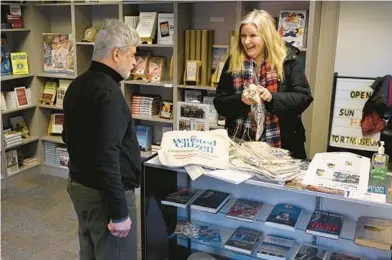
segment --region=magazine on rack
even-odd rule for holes
[[[305,185],[309,185],[321,188],[325,188],[340,191],[347,197],[359,198],[360,197],[367,192],[370,166],[370,159],[368,158],[351,153],[345,152],[330,152],[328,153],[319,153],[315,155],[303,179],[302,183]]]
[[[180,130],[188,130],[209,131],[209,105],[205,104],[192,103],[182,102],[177,102],[177,128]]]

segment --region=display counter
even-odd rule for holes
[[[263,232],[263,235],[271,235],[294,239],[296,243],[291,252],[295,253],[302,243],[317,245],[331,251],[335,251],[370,259],[391,259],[391,251],[367,247],[359,245],[354,242],[357,221],[359,217],[364,216],[386,219],[390,219],[392,215],[392,204],[357,199],[352,199],[324,193],[294,188],[263,182],[254,177],[238,185],[213,178],[204,175],[192,182],[183,168],[168,168],[159,163],[158,157],[153,157],[144,162],[142,178],[141,194],[142,204],[142,243],[143,259],[187,259],[188,255],[195,251],[201,251],[212,254],[217,258],[224,257],[228,259],[257,259],[257,247],[250,255],[233,251],[223,247],[226,242],[238,227],[244,227]],[[201,190],[212,190],[230,193],[231,197],[219,211],[215,214],[199,210],[164,205],[160,202],[179,188],[189,188]],[[344,221],[338,240],[307,234],[306,228],[315,210],[334,212],[344,216]],[[266,224],[266,220],[275,205],[281,203],[294,205],[303,209],[293,231],[277,228]],[[183,237],[174,234],[177,222],[185,220],[193,224],[219,230],[221,242],[205,242],[199,239]],[[238,198],[254,200],[262,202],[262,206],[253,222],[232,219],[225,216]]]

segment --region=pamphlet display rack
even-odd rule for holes
[[[362,246],[354,242],[356,223],[357,219],[362,216],[389,219],[392,213],[392,204],[374,202],[356,199],[351,199],[334,195],[306,190],[301,190],[263,182],[254,177],[240,184],[236,185],[203,175],[192,182],[183,168],[169,168],[160,164],[157,155],[144,163],[141,188],[142,204],[142,243],[143,259],[154,259],[155,250],[169,254],[168,259],[175,259],[181,253],[186,255],[197,250],[212,254],[226,257],[228,259],[256,259],[257,246],[251,255],[244,254],[225,249],[224,245],[236,228],[240,226],[260,231],[267,235],[274,235],[294,239],[298,248],[301,243],[314,244],[330,251],[339,252],[370,259],[391,259],[391,252]],[[188,208],[184,209],[161,204],[162,199],[180,187],[205,190],[209,189],[231,193],[232,197],[220,211],[215,214]],[[340,235],[337,240],[311,235],[304,232],[314,210],[323,210],[344,215],[344,222]],[[284,203],[300,206],[304,210],[295,227],[294,232],[276,228],[266,225],[266,219],[275,204]],[[195,239],[186,239],[173,235],[177,222],[184,219],[194,224],[210,225],[208,227],[218,229],[221,237],[221,242],[205,242]],[[232,219],[225,216],[233,200],[238,198],[242,198],[260,201],[263,205],[254,222],[250,222]],[[187,259],[182,254],[179,259]],[[186,253],[182,252],[179,248],[184,249]]]

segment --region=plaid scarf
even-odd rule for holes
[[[264,103],[261,104],[253,105],[247,117],[240,117],[236,119],[236,127],[231,131],[230,135],[235,139],[242,141],[262,141],[267,143],[274,147],[281,147],[280,129],[278,117],[266,111]],[[255,68],[256,64],[252,59],[246,59],[244,62],[244,70],[238,73],[233,73],[233,85],[235,89],[235,93],[242,93],[244,89],[247,86],[251,84],[256,84],[268,89],[271,93],[278,92],[278,80],[276,71],[271,70],[271,67],[268,59],[264,60],[256,72]],[[256,138],[259,136],[258,131],[261,131],[261,138]],[[263,120],[265,115],[265,121]]]

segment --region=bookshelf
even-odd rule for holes
[[[46,142],[61,145],[61,141],[48,136],[47,130],[51,113],[62,113],[62,108],[54,105],[45,105],[38,102],[43,91],[46,81],[51,80],[73,79],[88,69],[91,62],[94,43],[82,41],[86,29],[98,25],[106,18],[117,18],[124,20],[124,16],[135,16],[142,12],[174,13],[174,37],[173,44],[157,44],[156,38],[151,45],[143,43],[138,47],[138,51],[150,51],[153,56],[164,57],[167,72],[171,56],[173,59],[173,74],[171,79],[167,78],[159,82],[146,82],[142,80],[127,79],[121,82],[121,88],[125,98],[129,105],[131,96],[135,93],[160,95],[163,100],[173,100],[173,119],[169,120],[160,118],[156,116],[146,116],[134,115],[135,124],[149,125],[153,127],[154,141],[160,140],[163,125],[176,128],[176,101],[184,101],[184,91],[188,89],[202,90],[209,95],[215,95],[215,89],[208,85],[193,86],[183,83],[185,42],[185,31],[192,29],[206,29],[214,31],[213,44],[228,45],[230,32],[234,30],[240,18],[247,12],[255,8],[262,8],[268,10],[274,17],[280,9],[309,9],[308,46],[301,51],[306,57],[306,74],[315,78],[316,68],[311,64],[316,62],[317,47],[321,20],[320,13],[321,3],[309,1],[262,2],[258,1],[206,1],[181,1],[100,1],[96,2],[74,1],[54,3],[29,2],[22,5],[24,25],[24,29],[2,29],[1,32],[8,34],[19,50],[26,51],[28,55],[30,74],[21,76],[1,76],[2,84],[26,81],[32,90],[33,105],[18,110],[3,112],[3,122],[7,114],[24,113],[30,114],[29,125],[31,130],[38,139],[28,145],[37,144],[36,153],[40,160],[40,166],[37,172],[48,173],[56,169],[57,175],[67,177],[67,169],[45,165],[44,145]],[[71,33],[74,38],[73,45],[74,55],[73,59],[74,67],[74,74],[44,73],[43,68],[43,33]],[[211,129],[222,128],[216,125],[210,125]],[[149,153],[141,153],[145,158]],[[4,158],[4,149],[2,149],[2,158]]]

